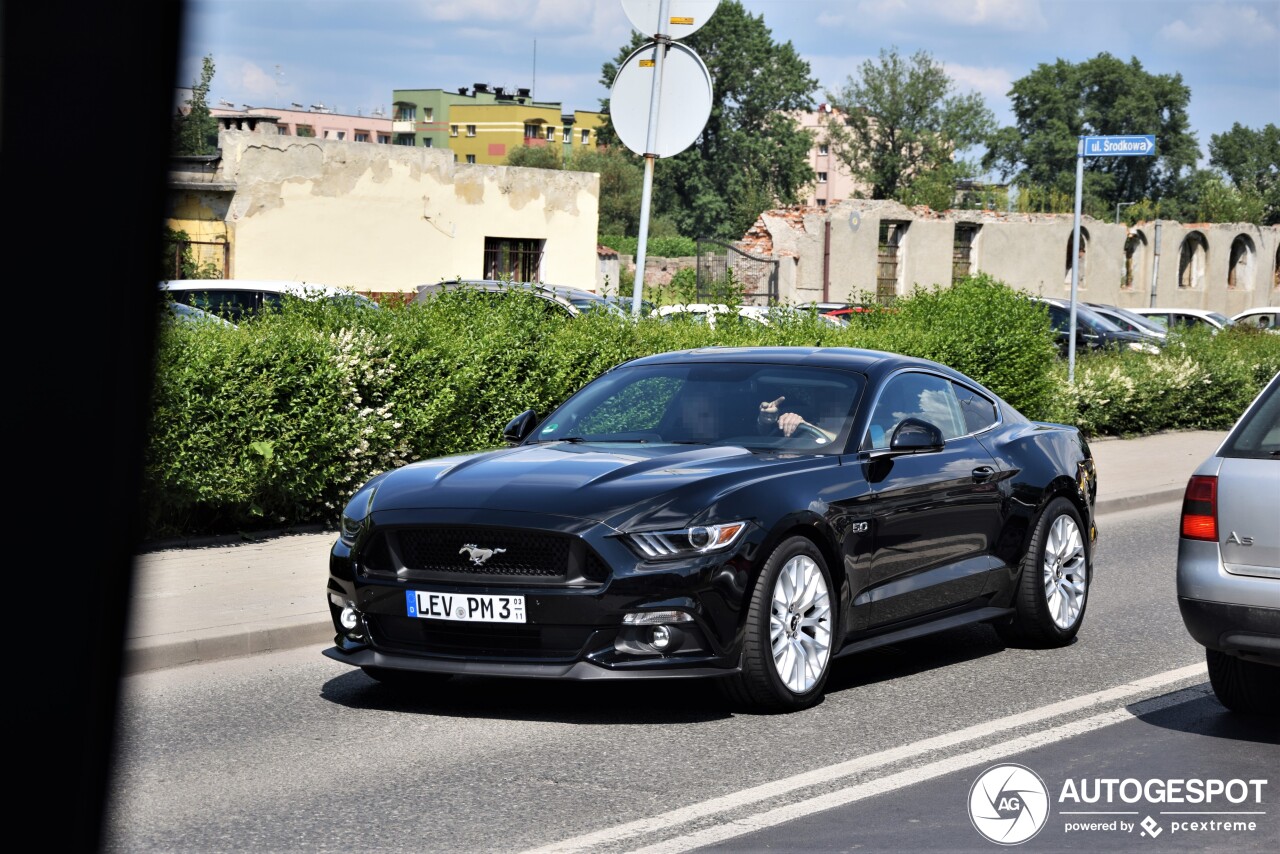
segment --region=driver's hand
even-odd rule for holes
[[[785,396],[781,396],[775,400],[761,402],[759,406],[758,425],[762,431],[767,431],[777,428],[779,418],[778,407],[781,402],[785,400]]]
[[[801,424],[805,423],[803,418],[799,414],[792,412],[789,412],[779,415],[777,425],[785,437],[790,437]]]

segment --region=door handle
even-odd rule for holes
[[[995,470],[992,466],[983,465],[977,467],[972,470],[972,476],[975,481],[980,482],[987,480],[995,474]]]

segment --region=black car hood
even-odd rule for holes
[[[623,530],[640,513],[647,523],[682,525],[729,489],[800,466],[820,465],[825,458],[811,455],[755,454],[740,446],[553,442],[433,459],[388,472],[377,483],[377,491],[370,508],[371,512],[440,509],[472,509],[532,512],[595,520]]]

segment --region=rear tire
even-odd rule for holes
[[[1273,717],[1280,716],[1280,667],[1249,661],[1211,649],[1206,649],[1206,657],[1211,685],[1217,698],[1227,709],[1240,714],[1261,715]]]
[[[366,675],[380,683],[391,687],[407,689],[423,689],[440,685],[452,678],[450,673],[435,673],[370,666],[360,668]]]
[[[1014,597],[1015,614],[1009,622],[996,624],[995,628],[1002,639],[1012,645],[1040,648],[1060,647],[1068,643],[1077,635],[1084,617],[1091,577],[1088,547],[1078,511],[1067,498],[1053,498],[1041,514],[1023,560]]]
[[[834,636],[835,616],[830,575],[821,552],[809,539],[796,536],[783,541],[766,560],[750,600],[745,629],[741,672],[719,681],[726,696],[736,707],[755,712],[786,712],[808,708],[821,700],[830,669]]]

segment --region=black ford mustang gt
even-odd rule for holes
[[[855,348],[704,348],[634,359],[602,374],[542,420],[529,410],[506,425],[508,448],[426,460],[378,475],[358,490],[342,514],[340,535],[332,548],[327,596],[337,634],[326,654],[384,682],[426,684],[460,674],[571,679],[716,677],[737,706],[760,711],[801,709],[820,701],[833,657],[973,623],[989,621],[1007,642],[1038,646],[1065,645],[1080,629],[1093,571],[1095,471],[1089,445],[1074,427],[1029,420],[977,382],[939,363]]]

